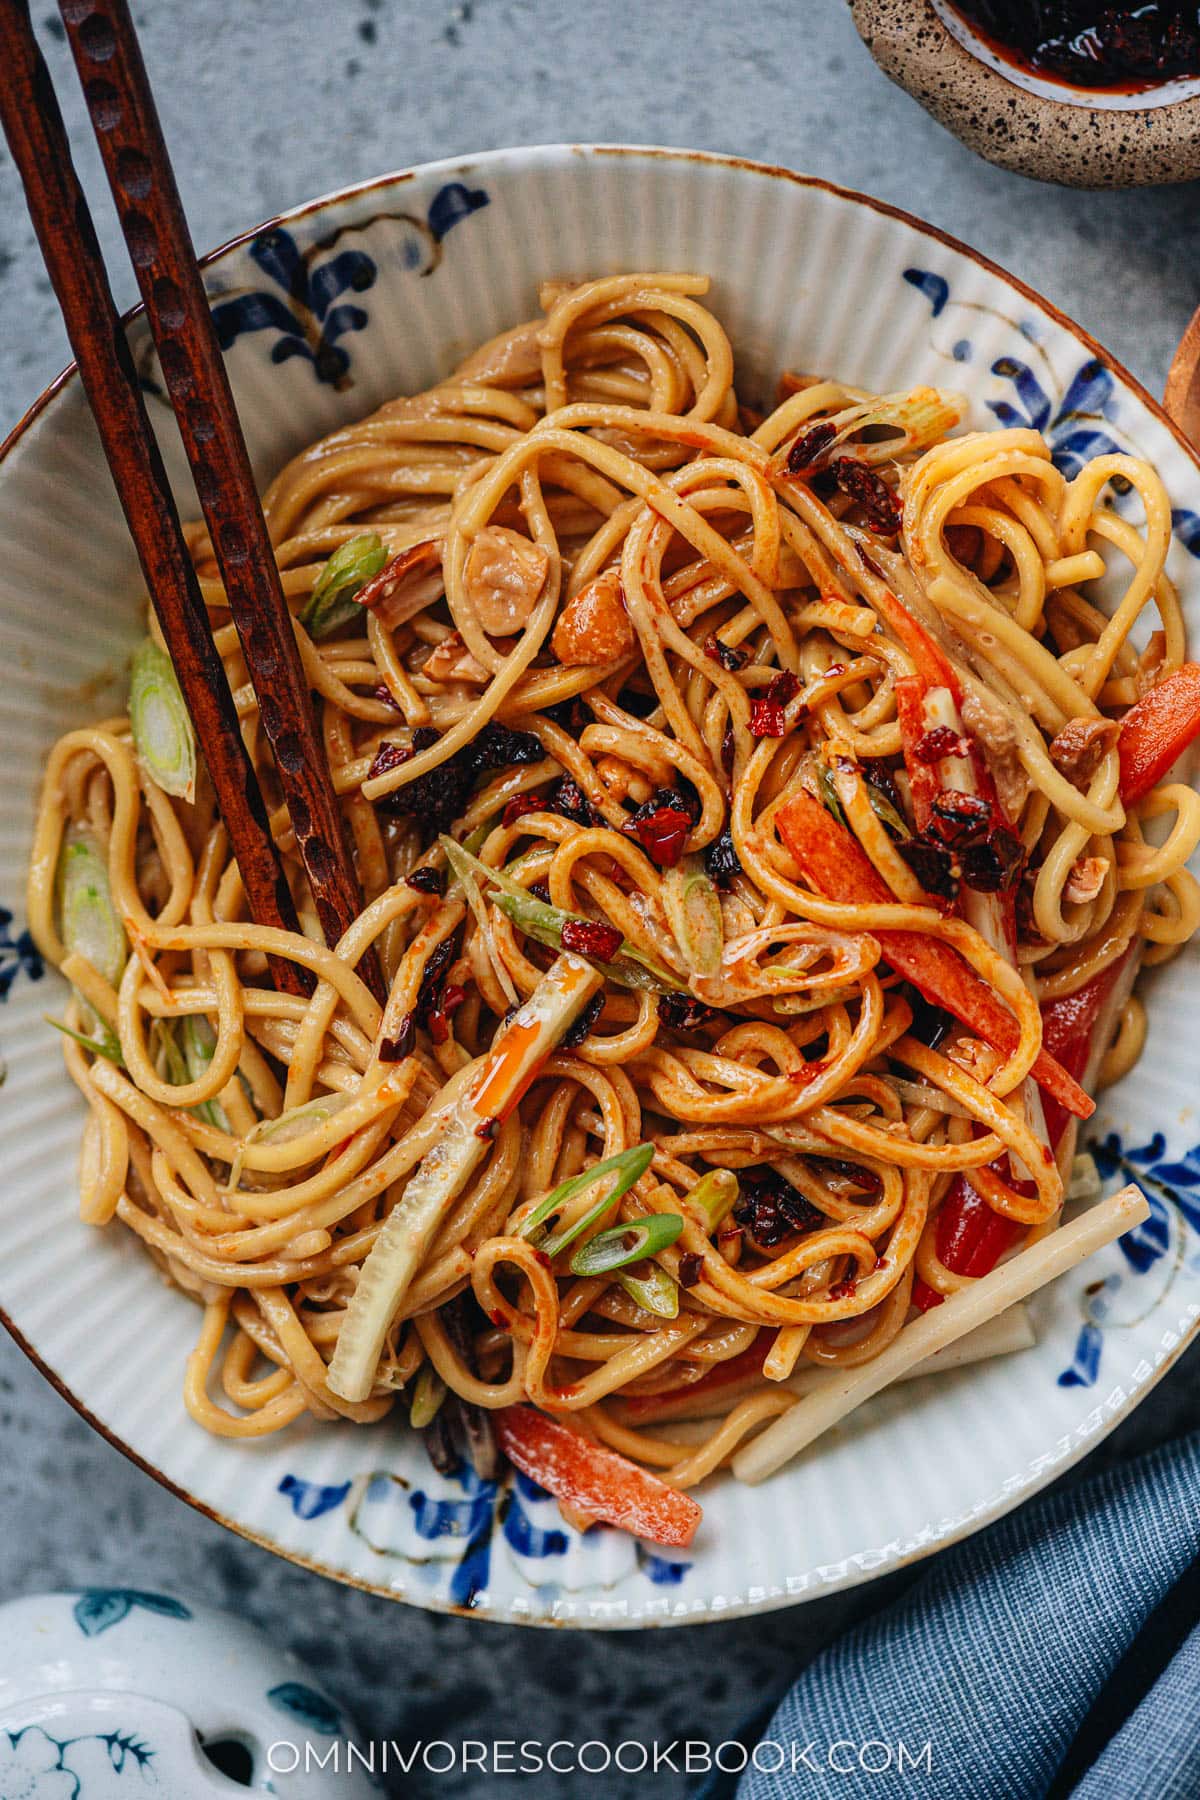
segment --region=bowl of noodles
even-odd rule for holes
[[[188,540],[303,928],[271,937],[255,926],[73,373],[42,396],[0,459],[6,782],[2,803],[0,1314],[17,1340],[94,1426],[182,1497],[263,1545],[334,1577],[417,1604],[515,1621],[635,1627],[779,1606],[890,1570],[991,1520],[1081,1456],[1170,1366],[1200,1317],[1196,885],[1186,867],[1200,836],[1187,752],[1200,730],[1200,669],[1188,659],[1200,596],[1200,472],[1191,451],[1132,377],[1020,282],[894,209],[792,173],[689,152],[555,147],[496,153],[386,177],[280,217],[206,259],[210,296],[364,893],[363,914],[335,946],[321,937],[204,528]],[[185,518],[197,510],[143,322],[129,335]],[[269,955],[309,970],[311,997],[275,990]],[[357,969],[372,950],[386,978],[382,1005]]]

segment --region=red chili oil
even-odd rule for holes
[[[1200,75],[1200,9],[1195,0],[1146,0],[1139,4],[1100,4],[1095,0],[953,0],[956,9],[1001,53],[1019,66],[1076,87],[1135,93],[1175,78]]]

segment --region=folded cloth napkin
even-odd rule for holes
[[[846,1800],[847,1794],[975,1800],[982,1794],[1025,1800],[1071,1791],[1074,1800],[1195,1800],[1200,1794],[1200,1627],[1188,1637],[1143,1698],[1137,1676],[1151,1631],[1134,1647],[1152,1613],[1169,1622],[1171,1648],[1197,1616],[1193,1583],[1171,1603],[1172,1592],[1200,1553],[1200,1438],[1199,1432],[1073,1488],[1053,1491],[933,1561],[924,1576],[891,1608],[861,1624],[815,1658],[780,1704],[736,1789],[737,1800]],[[1061,1786],[1077,1737],[1102,1746],[1073,1786]]]

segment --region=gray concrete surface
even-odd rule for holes
[[[1082,322],[1159,392],[1173,347],[1200,293],[1196,188],[1088,195],[1040,187],[981,164],[883,79],[863,51],[840,0],[765,0],[738,8],[712,0],[610,0],[602,9],[563,0],[156,0],[136,10],[197,243],[205,247],[311,194],[422,159],[506,144],[571,138],[693,145],[777,161],[866,189],[925,216],[1023,275]],[[847,1621],[897,1591],[910,1576],[760,1620],[638,1636],[535,1633],[422,1615],[328,1585],[245,1544],[188,1511],[89,1432],[7,1341],[0,1343],[0,1596],[46,1586],[114,1582],[169,1586],[236,1607],[322,1667],[371,1732],[390,1739],[509,1735],[658,1739],[692,1735],[718,1740],[766,1700]],[[0,431],[7,430],[66,358],[65,341],[6,155],[0,153]],[[1191,1354],[1087,1466],[1122,1457],[1200,1422],[1194,1391],[1200,1356]],[[667,1774],[654,1779],[527,1779],[526,1791],[558,1796],[594,1791],[616,1800],[649,1790],[673,1800],[688,1784]],[[76,142],[86,149],[77,86],[48,0],[36,17]],[[404,1792],[476,1800],[503,1785],[471,1774],[413,1777]],[[117,236],[91,153],[81,159],[110,252]],[[133,281],[113,254],[121,300],[132,299]]]

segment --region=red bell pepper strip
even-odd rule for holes
[[[957,1175],[937,1216],[936,1244],[937,1256],[943,1266],[958,1275],[977,1279],[990,1272],[1028,1227],[995,1211],[964,1174]],[[944,1297],[918,1277],[914,1285],[911,1301],[923,1313],[942,1303]]]
[[[890,966],[919,989],[926,999],[958,1019],[979,1037],[1007,1055],[1018,1041],[1019,1029],[1013,1015],[997,996],[948,944],[917,931],[885,929],[875,932]],[[888,904],[896,899],[855,840],[808,793],[800,791],[781,808],[776,818],[783,841],[816,891],[833,900],[851,904]],[[1075,1116],[1089,1118],[1095,1106],[1076,1081],[1043,1047],[1031,1070],[1039,1084]]]
[[[941,785],[935,765],[920,758],[916,750],[926,733],[924,710],[925,683],[916,676],[898,678],[895,684],[897,715],[901,731],[905,765],[909,780],[916,826],[922,832],[929,822],[934,801],[941,790]]]
[[[1027,1226],[995,1211],[964,1175],[959,1175],[939,1213],[936,1237],[937,1253],[944,1266],[956,1274],[976,1278],[990,1272],[1000,1258],[1027,1230]]]
[[[1200,664],[1186,663],[1155,686],[1124,715],[1118,746],[1121,774],[1119,796],[1127,806],[1142,799],[1200,734]]]
[[[563,1423],[528,1405],[504,1409],[493,1415],[500,1446],[518,1469],[572,1508],[656,1543],[684,1549],[690,1544],[703,1513],[698,1502],[611,1449],[588,1440]]]
[[[879,595],[873,597],[872,603],[912,659],[917,674],[924,686],[943,686],[949,689],[956,703],[960,702],[962,690],[956,671],[941,647],[921,622],[895,595],[885,588]]]
[[[1127,951],[1072,994],[1044,1003],[1042,1009],[1044,1047],[1077,1081],[1083,1077],[1089,1061],[1096,1024],[1106,1004],[1125,972],[1131,950]],[[1051,1146],[1056,1146],[1066,1126],[1067,1114],[1051,1096],[1043,1103]]]
[[[957,1176],[939,1213],[936,1242],[939,1260],[956,1274],[978,1277],[989,1272],[1017,1239],[1024,1227],[1000,1215],[972,1188],[966,1175]],[[1095,1028],[1106,1005],[1125,973],[1131,949],[1072,994],[1043,1004],[1043,1044],[1073,1078],[1081,1079],[1091,1058]],[[1066,1127],[1069,1113],[1049,1094],[1043,1101],[1049,1141],[1056,1148]],[[941,1302],[942,1297],[920,1279],[914,1285],[913,1302],[922,1312]]]

